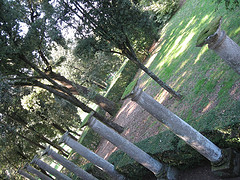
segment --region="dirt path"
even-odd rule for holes
[[[122,134],[120,134],[133,143],[138,142],[152,136],[157,135],[160,131],[164,131],[165,127],[160,123],[147,112],[142,108],[134,102],[129,99],[126,99],[123,104],[120,110],[113,121],[126,128]],[[210,162],[203,166],[185,170],[179,173],[179,180],[223,180],[215,176],[211,171],[211,167]],[[108,141],[104,139],[102,139],[96,153],[105,159],[108,159],[110,155],[119,148],[116,147]],[[163,105],[168,103],[172,100],[168,100],[168,94],[164,93],[166,97]],[[227,178],[227,180],[240,180],[240,176],[236,178]]]
[[[113,121],[122,126],[126,128],[122,134],[120,134],[131,142],[135,143],[156,135],[161,131],[165,131],[167,129],[147,112],[142,108],[134,102],[127,98],[123,103],[123,104]],[[203,166],[189,169],[180,172],[179,176],[179,180],[221,180],[221,178],[215,177],[211,171],[211,167],[210,162]],[[108,159],[110,155],[119,149],[108,141],[104,139],[102,139],[96,151],[96,153],[105,159]],[[166,106],[171,104],[172,99],[169,99],[169,94],[164,91],[161,95],[161,100],[162,99],[161,103]],[[151,94],[151,91],[155,91],[158,90],[154,87],[148,88],[145,92]],[[157,43],[153,46],[151,50],[154,54],[154,49],[158,46],[159,42],[155,42]],[[240,180],[240,177],[236,178],[228,178],[228,180]],[[185,0],[180,0],[182,6],[184,4]],[[236,88],[240,88],[240,83],[236,84]],[[144,85],[140,82],[140,87]],[[240,97],[235,97],[238,99]],[[232,94],[235,95],[235,93]]]

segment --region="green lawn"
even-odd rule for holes
[[[240,76],[236,73],[220,58],[211,50],[206,46],[200,48],[196,47],[198,35],[207,24],[219,16],[223,17],[222,29],[226,31],[227,35],[233,39],[236,43],[240,44],[240,12],[238,8],[233,11],[227,11],[222,3],[216,11],[216,5],[210,0],[187,0],[181,9],[177,12],[163,29],[161,33],[160,43],[155,52],[151,55],[145,65],[161,79],[183,95],[183,99],[179,101],[173,98],[148,76],[142,72],[139,76],[140,80],[140,86],[149,94],[203,134],[221,148],[231,147],[240,149],[239,125],[240,125]],[[195,165],[199,166],[206,159],[170,131],[165,131],[135,144],[144,151],[158,159],[162,162],[181,168],[193,167]],[[117,151],[110,156],[109,161],[115,164],[116,169],[132,178],[141,177],[144,171],[138,164],[121,151]]]
[[[160,102],[165,104],[169,109],[188,122],[193,125],[199,130],[205,130],[205,128],[215,129],[224,127],[237,121],[240,122],[240,115],[237,113],[240,108],[239,101],[240,89],[236,85],[240,83],[240,76],[231,69],[225,62],[206,46],[200,48],[195,46],[199,34],[206,25],[214,19],[220,16],[223,17],[222,29],[226,31],[227,35],[233,39],[236,43],[240,44],[240,20],[239,22],[240,13],[239,8],[232,11],[226,10],[222,3],[216,11],[216,4],[209,0],[188,0],[183,6],[173,17],[161,32],[161,42],[157,49],[156,53],[151,56],[146,64],[158,77],[167,83],[174,89],[180,92],[184,97],[183,101],[169,100],[161,87],[145,74],[140,75],[142,87]],[[214,115],[214,119],[210,118]],[[205,119],[203,123],[201,119]]]
[[[223,142],[222,138],[216,139],[216,133],[226,133],[226,137],[237,127],[235,125],[240,123],[240,104],[239,100],[240,94],[240,76],[236,73],[220,58],[206,46],[200,48],[196,47],[196,42],[199,34],[206,25],[214,19],[220,16],[223,17],[222,27],[226,32],[236,43],[240,44],[240,7],[232,11],[227,11],[222,3],[216,11],[216,5],[210,0],[187,0],[183,6],[172,18],[169,23],[165,26],[161,32],[161,41],[154,54],[152,54],[146,64],[158,77],[182,94],[184,98],[180,101],[176,100],[163,91],[162,88],[144,73],[139,73],[140,83],[144,90],[169,109],[205,135],[220,147],[233,145],[240,149],[240,138],[231,138],[229,144]],[[147,139],[137,144],[140,148],[164,162],[174,165],[179,165],[192,162],[202,157],[196,151],[187,149],[189,147],[182,141],[173,134],[166,131],[156,136]],[[126,173],[135,172],[136,176],[141,170],[138,171],[136,167],[132,165],[128,157],[120,152],[116,152],[110,158],[120,172]],[[121,97],[120,90],[118,96],[109,94],[108,97],[115,100]],[[120,83],[116,87],[117,91],[122,83]],[[149,126],[154,126],[157,121],[155,121]]]

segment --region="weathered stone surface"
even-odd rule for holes
[[[97,180],[97,178],[96,178],[90,174],[83,170],[72,162],[68,160],[54,151],[49,147],[44,151],[43,155],[47,154],[48,155],[55,160],[65,167],[67,169],[71,171],[79,177],[84,179],[85,180]]]
[[[31,173],[35,174],[41,179],[47,180],[51,180],[53,179],[40,172],[39,171],[28,164],[27,163],[24,167],[25,169]]]
[[[19,169],[18,172],[19,174],[31,180],[36,180],[36,178],[35,178],[23,170],[21,169]]]
[[[49,165],[39,159],[35,156],[31,163],[37,164],[39,167],[46,171],[47,171],[58,179],[67,180],[71,180],[71,178],[70,178],[64,174],[63,174],[54,168],[53,168]]]
[[[221,150],[220,148],[219,148],[214,144],[184,121],[169,110],[158,102],[153,98],[146,93],[142,91],[143,90],[135,86],[134,92],[131,96],[132,100],[136,102],[153,116],[167,127],[175,134],[200,153],[212,162],[216,162],[220,161],[222,157]]]
[[[217,53],[232,69],[240,75],[240,46],[236,43],[229,37],[226,35],[225,31],[221,30],[221,17],[220,17],[216,19],[205,28],[200,34],[197,41],[197,47],[201,47],[206,44],[208,44],[208,47]]]
[[[68,133],[66,133],[62,136],[61,141],[65,143],[73,149],[79,154],[87,159],[92,163],[102,168],[102,170],[109,174],[112,177],[117,180],[121,180],[125,179],[125,177],[117,172],[112,164],[107,161],[93,152],[88,149],[79,143],[68,136]]]
[[[156,175],[158,175],[163,170],[163,166],[160,162],[156,160],[146,153],[132,143],[127,140],[113,130],[109,128],[99,121],[93,117],[89,119],[89,123],[88,125],[96,132],[105,138],[109,141],[127,154],[132,158],[154,173]]]

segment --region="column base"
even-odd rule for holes
[[[157,180],[177,180],[179,175],[179,170],[176,168],[168,166],[164,166],[162,170],[159,174],[155,175],[157,178]]]
[[[229,148],[221,150],[223,154],[223,158],[220,162],[216,163],[212,163],[212,171],[216,176],[224,178],[236,177],[240,176],[240,153],[239,153],[234,150],[230,148]]]

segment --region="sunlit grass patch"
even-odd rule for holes
[[[185,4],[162,30],[161,42],[158,49],[158,55],[154,54],[154,58],[145,65],[152,71],[162,80],[171,86],[175,90],[181,92],[184,98],[181,102],[175,101],[170,104],[165,102],[169,109],[190,122],[208,113],[217,108],[220,112],[221,109],[227,108],[226,103],[230,107],[236,100],[229,100],[230,96],[228,95],[230,90],[239,77],[225,62],[206,46],[200,48],[196,47],[197,37],[207,24],[219,16],[223,17],[222,29],[224,29],[236,42],[240,42],[239,33],[240,24],[237,17],[240,15],[239,9],[234,11],[227,11],[223,5],[219,6],[218,11],[214,2],[203,0],[199,1],[193,0],[185,3]],[[141,77],[141,82],[144,87],[144,90],[148,92],[159,101],[163,102],[168,100],[163,96],[167,96],[166,92],[144,73]],[[180,103],[188,104],[185,109],[177,107],[182,104]],[[211,100],[213,96],[215,97],[214,101]],[[190,110],[192,107],[195,109]]]

